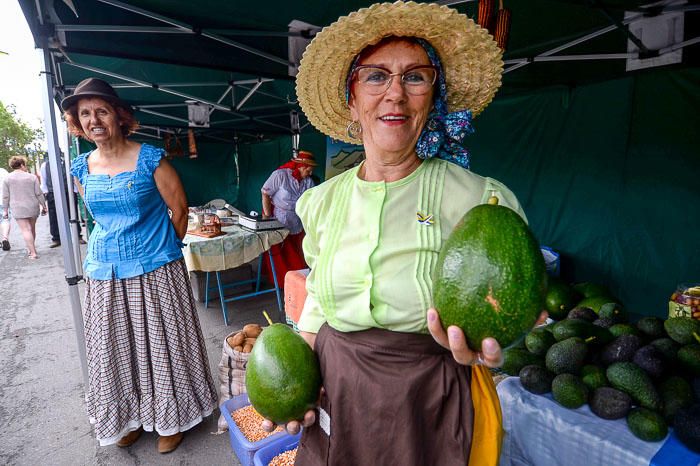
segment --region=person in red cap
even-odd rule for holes
[[[263,218],[275,217],[289,230],[290,234],[281,245],[274,245],[270,250],[274,262],[278,285],[283,287],[285,274],[291,270],[298,270],[307,268],[302,249],[302,242],[304,235],[301,221],[295,211],[296,203],[300,196],[308,189],[315,185],[311,177],[314,168],[317,164],[311,152],[300,150],[287,162],[274,171],[263,185],[262,190],[262,208]],[[273,280],[271,271],[267,270],[269,279],[272,284]]]

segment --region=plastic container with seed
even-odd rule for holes
[[[246,393],[228,399],[219,409],[229,425],[229,435],[231,445],[242,466],[252,466],[254,462],[254,456],[257,451],[283,437],[292,437],[281,428],[272,433],[261,432],[260,425],[263,419],[258,413],[253,410]],[[239,424],[233,418],[238,418]]]
[[[289,435],[278,439],[257,451],[254,456],[254,466],[267,466],[276,464],[288,464],[293,465],[296,454],[296,449],[298,446],[301,433],[293,436]],[[280,456],[284,454],[284,459]]]

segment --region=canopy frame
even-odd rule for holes
[[[141,8],[116,0],[97,0],[100,2],[134,13],[169,24],[183,30],[192,32],[193,34],[208,38],[245,51],[285,66],[291,66],[295,67],[297,66],[287,60],[238,42],[232,40],[211,32],[205,29],[200,29],[193,26]]]
[[[92,24],[94,25],[56,25],[56,30],[60,32],[108,32],[131,33],[168,34],[183,34],[196,35],[196,31],[175,27],[149,26],[125,26]],[[212,34],[238,36],[263,37],[311,37],[315,34],[313,29],[303,31],[269,31],[253,30],[231,29],[216,29],[206,28],[202,30]]]
[[[505,60],[504,64],[514,64],[504,70],[504,74],[514,71],[527,65],[535,62],[556,61],[599,60],[615,59],[646,58],[650,55],[662,55],[696,43],[700,40],[699,37],[656,51],[650,50],[643,46],[638,46],[639,52],[600,54],[571,55],[552,57],[556,53],[591,40],[606,33],[619,29],[624,29],[628,34],[632,35],[626,26],[639,19],[646,16],[646,13],[640,13],[618,21],[614,24],[585,35],[532,57],[521,58]],[[684,12],[700,10],[700,5],[670,5],[660,9],[659,14],[674,12]]]

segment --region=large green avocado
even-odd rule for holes
[[[302,419],[306,411],[315,407],[321,384],[321,377],[317,357],[304,339],[284,324],[273,324],[263,330],[257,339],[247,363],[246,372],[246,389],[252,405],[261,415],[279,424],[293,420]]]
[[[537,241],[522,218],[510,208],[497,205],[486,204],[477,206],[467,212],[451,233],[439,254],[434,280],[434,302],[444,326],[458,325],[464,332],[471,349],[480,350],[482,340],[487,337],[494,337],[504,349],[531,328],[544,307],[547,280],[544,260]]]

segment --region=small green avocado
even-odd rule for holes
[[[579,408],[585,404],[588,398],[589,390],[580,378],[571,374],[565,373],[556,376],[552,383],[552,395],[555,401],[566,408],[573,409]]]
[[[314,408],[318,399],[321,385],[321,377],[319,365],[316,355],[303,338],[286,325],[277,323],[264,329],[256,341],[247,363],[245,381],[248,396],[255,410],[263,416],[279,424],[294,420],[302,419],[306,411]]]
[[[656,442],[664,439],[668,432],[668,427],[664,419],[659,413],[643,407],[639,407],[631,410],[627,417],[627,423],[630,430],[634,435],[642,440],[650,442]]]

